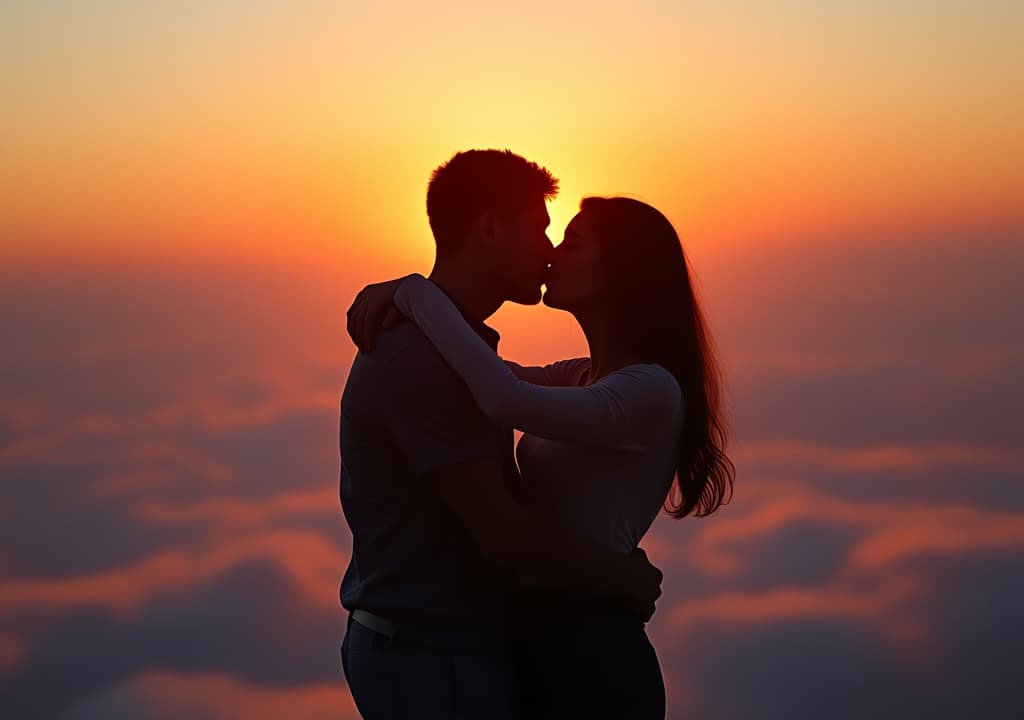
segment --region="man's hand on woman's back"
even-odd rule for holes
[[[650,562],[643,548],[637,547],[633,552],[630,558],[635,567],[636,579],[630,586],[628,598],[630,605],[642,618],[646,622],[650,620],[655,610],[655,604],[661,593],[661,585],[663,578],[663,573]]]

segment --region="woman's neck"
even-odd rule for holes
[[[609,322],[590,317],[577,315],[577,319],[588,342],[591,364],[589,375],[589,382],[594,382],[626,366],[640,362],[641,359],[624,346]]]

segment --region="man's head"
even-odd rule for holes
[[[427,212],[437,247],[437,263],[443,263],[458,258],[478,272],[485,273],[504,299],[526,304],[538,303],[541,297],[540,289],[552,249],[546,233],[549,220],[545,202],[557,194],[558,182],[548,170],[507,150],[471,150],[458,153],[434,171],[429,182],[427,196]]]

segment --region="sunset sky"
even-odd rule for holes
[[[1024,716],[1018,678],[1024,659],[1024,96],[1024,4],[1009,2],[543,3],[245,2],[12,2],[0,7],[0,683],[5,718],[356,718],[337,661],[345,618],[336,594],[351,544],[338,502],[337,406],[354,350],[342,331],[343,312],[362,284],[429,267],[434,253],[423,204],[429,171],[461,148],[506,147],[547,166],[562,182],[550,209],[556,243],[584,194],[630,194],[664,210],[682,236],[726,371],[737,474],[735,501],[708,519],[659,520],[643,545],[666,573],[665,592],[649,629],[667,677],[670,718],[1007,718]],[[506,306],[494,318],[505,357],[537,363],[587,352],[572,317],[541,307]]]

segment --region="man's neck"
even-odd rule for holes
[[[472,263],[459,259],[437,261],[428,278],[440,287],[469,318],[482,322],[492,315],[504,302],[504,298],[496,294],[492,283],[489,283],[485,273]]]

